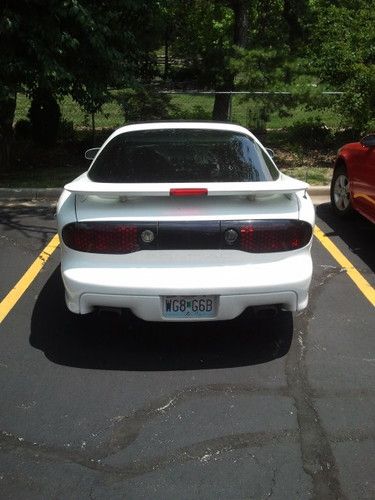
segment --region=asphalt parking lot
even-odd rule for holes
[[[0,325],[0,498],[183,499],[269,499],[375,499],[375,317],[373,304],[316,237],[313,250],[314,272],[309,308],[300,314],[285,313],[279,318],[253,318],[249,313],[232,322],[190,325],[145,323],[134,318],[76,317],[65,309],[59,270],[59,251],[54,252]],[[55,234],[54,208],[38,204],[9,206],[0,206],[0,304]],[[317,224],[327,238],[335,244],[371,288],[375,287],[374,226],[359,216],[343,223],[333,215],[327,203],[317,205]]]

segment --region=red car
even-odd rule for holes
[[[348,215],[353,209],[360,213],[375,224],[375,133],[366,136],[359,142],[344,145],[339,151],[335,163],[330,192],[332,207],[336,214],[340,216]]]

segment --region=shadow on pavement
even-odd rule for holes
[[[0,224],[2,227],[2,233],[13,231],[20,234],[24,238],[40,238],[44,244],[48,242],[52,234],[56,233],[56,222],[54,214],[56,210],[54,207],[48,206],[35,206],[31,207],[25,206],[16,206],[2,206],[0,213]]]
[[[289,351],[293,333],[293,313],[282,313],[276,318],[260,319],[246,313],[236,320],[212,323],[153,323],[140,320],[129,314],[111,321],[101,319],[95,314],[76,316],[67,310],[64,301],[64,291],[58,267],[51,276],[38,297],[32,317],[30,342],[32,346],[43,351],[49,360],[62,365],[95,369],[145,371],[207,369],[253,365],[267,362],[282,357]]]
[[[326,233],[330,236],[339,236],[350,249],[354,253],[373,271],[375,271],[375,260],[374,243],[375,229],[374,225],[365,218],[355,212],[347,218],[342,219],[332,211],[329,202],[316,207],[316,215],[329,226],[333,230]]]

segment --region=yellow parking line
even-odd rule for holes
[[[0,324],[16,304],[44,266],[48,259],[53,253],[59,245],[59,238],[57,233],[43,250],[14,287],[0,303]]]
[[[336,246],[323,232],[319,227],[315,226],[314,233],[315,236],[326,249],[345,271],[362,293],[369,301],[375,307],[375,290],[370,284],[353,265]]]

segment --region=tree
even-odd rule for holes
[[[242,87],[256,91],[263,90],[271,90],[277,81],[291,79],[292,64],[284,65],[285,61],[301,56],[301,48],[306,49],[303,41],[307,34],[308,23],[310,12],[308,0],[260,0],[251,2],[247,0],[192,0],[177,5],[174,10],[170,7],[169,16],[173,10],[174,26],[173,36],[169,41],[170,52],[183,63],[184,74],[193,76],[199,87],[214,89],[218,92],[215,97],[213,112],[213,119],[226,120],[229,114],[230,95],[226,93]]]
[[[45,3],[38,0],[4,0],[0,9],[0,131],[2,142],[8,142],[11,137],[16,95],[18,91],[24,90],[32,96],[34,92],[41,90],[50,92],[53,96],[58,96],[70,94],[86,111],[92,113],[98,110],[108,97],[108,87],[122,85],[140,77],[147,78],[154,69],[154,62],[150,50],[160,43],[153,27],[159,11],[158,1],[112,0],[109,10],[107,3],[93,0],[51,0]]]
[[[232,58],[235,54],[235,47],[242,48],[246,48],[248,40],[249,18],[249,0],[230,0],[223,3],[230,7],[233,12],[232,45],[228,55]],[[215,95],[215,100],[213,110],[213,120],[227,120],[229,117],[231,95],[226,93],[222,94],[219,93]],[[225,70],[222,89],[225,91],[234,91],[234,86],[235,74],[233,70],[233,66],[229,65]],[[215,90],[221,90],[220,87]]]
[[[315,22],[313,31],[311,56],[314,69],[322,82],[329,84],[336,90],[344,91],[343,97],[338,102],[337,109],[343,118],[343,125],[351,127],[359,133],[364,132],[367,127],[375,127],[375,7],[374,1],[355,0],[351,2],[343,0],[332,2],[321,0],[314,3]]]
[[[233,48],[235,44],[245,46],[248,29],[248,0],[219,1],[215,0],[192,0],[188,2],[175,3],[174,7],[169,3],[168,16],[168,25],[171,25],[170,18],[175,20],[173,32],[169,36],[168,45],[175,58],[183,62],[183,73],[195,81],[200,88],[214,89],[220,92],[233,90],[234,81],[234,75],[231,69],[231,58],[234,54]],[[216,94],[213,115],[213,119],[228,119],[228,113],[230,96],[226,94]]]

